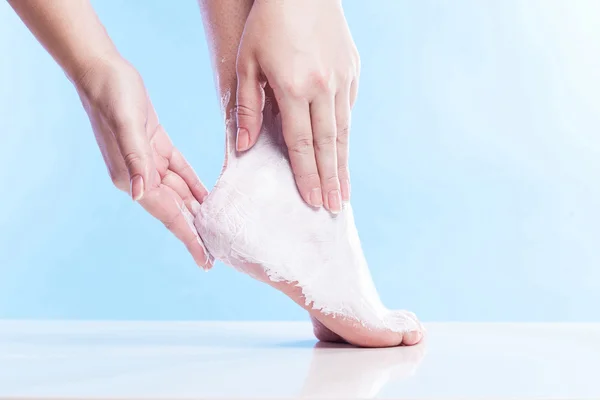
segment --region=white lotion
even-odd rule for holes
[[[397,332],[415,331],[421,327],[413,313],[405,311],[390,311],[381,302],[364,258],[350,205],[345,204],[341,213],[334,215],[322,208],[317,210],[305,204],[297,190],[283,141],[280,119],[269,117],[273,113],[265,112],[263,127],[257,143],[251,150],[238,155],[231,144],[235,142],[234,123],[227,122],[228,139],[227,144],[226,165],[215,187],[202,205],[195,221],[196,228],[212,256],[258,279],[294,283],[301,288],[307,305],[324,313],[352,319],[371,329],[387,329]]]

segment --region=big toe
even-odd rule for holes
[[[401,332],[401,344],[410,346],[418,344],[422,340],[424,333],[424,328],[414,313],[403,310],[398,310],[394,311],[390,311],[390,313],[386,319],[387,324],[390,329],[397,332]]]
[[[415,345],[419,343],[422,339],[423,335],[421,331],[416,330],[403,334],[402,344],[409,346]]]

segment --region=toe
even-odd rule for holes
[[[421,325],[418,319],[414,313],[408,311],[402,310],[396,310],[388,313],[384,321],[385,323],[391,330],[399,332],[406,332],[421,331]]]
[[[407,345],[414,345],[420,342],[423,336],[423,331],[422,326],[415,314],[404,310],[397,310],[392,312],[388,315],[387,322],[391,329],[401,333],[402,331],[400,344]]]
[[[420,330],[416,330],[414,331],[408,332],[403,335],[402,344],[410,346],[415,345],[420,342],[422,338],[422,334]]]

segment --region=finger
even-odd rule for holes
[[[341,192],[342,200],[346,202],[350,200],[351,189],[349,171],[349,136],[351,120],[351,112],[349,94],[349,90],[343,90],[336,95],[335,102],[336,109],[335,114],[337,137],[336,143],[337,147],[337,169]]]
[[[165,174],[162,177],[162,184],[172,189],[182,200],[186,208],[191,212],[194,217],[196,216],[200,208],[200,202],[196,200],[189,187],[182,177],[170,170],[167,170]]]
[[[353,108],[357,98],[358,92],[359,83],[358,78],[355,78],[352,82],[351,86],[350,87],[350,107]]]
[[[262,125],[264,102],[265,100],[264,91],[260,81],[260,70],[258,65],[253,61],[244,62],[244,60],[239,58],[237,65],[237,88],[235,112],[237,124],[237,132],[236,149],[239,151],[245,151],[252,147],[256,142]]]
[[[191,166],[180,152],[174,147],[169,162],[169,169],[181,177],[195,198],[201,204],[209,193]]]
[[[323,193],[324,207],[333,213],[341,212],[342,202],[337,169],[336,130],[334,97],[325,94],[316,98],[310,105],[311,118],[314,140],[315,155]]]
[[[323,200],[320,180],[316,163],[313,145],[313,137],[308,103],[303,101],[281,99],[278,104],[279,104],[281,114],[283,134],[285,142],[287,146],[291,165],[298,189],[305,202],[310,205],[315,207],[319,207],[323,205]]]
[[[193,217],[184,204],[182,200],[172,188],[161,184],[160,186],[152,190],[148,191],[140,203],[146,211],[162,222],[186,247],[198,265],[204,269],[208,269],[212,266],[213,260],[204,246],[193,224]]]
[[[151,172],[156,170],[152,156],[149,140],[146,134],[145,125],[141,120],[133,120],[117,124],[112,130],[129,175],[130,185],[130,194],[134,201],[138,201],[143,198],[144,194],[151,183]]]

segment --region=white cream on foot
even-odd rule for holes
[[[307,306],[325,313],[352,319],[371,329],[385,329],[397,332],[408,332],[420,329],[420,324],[412,313],[405,311],[390,311],[382,304],[371,277],[361,246],[350,205],[345,204],[341,213],[333,215],[324,209],[314,209],[304,203],[297,190],[284,145],[279,118],[269,118],[270,112],[265,112],[263,128],[256,145],[247,153],[237,154],[232,145],[235,139],[229,122],[226,165],[215,187],[202,205],[194,223],[205,245],[214,257],[258,279],[294,283],[301,288]]]

